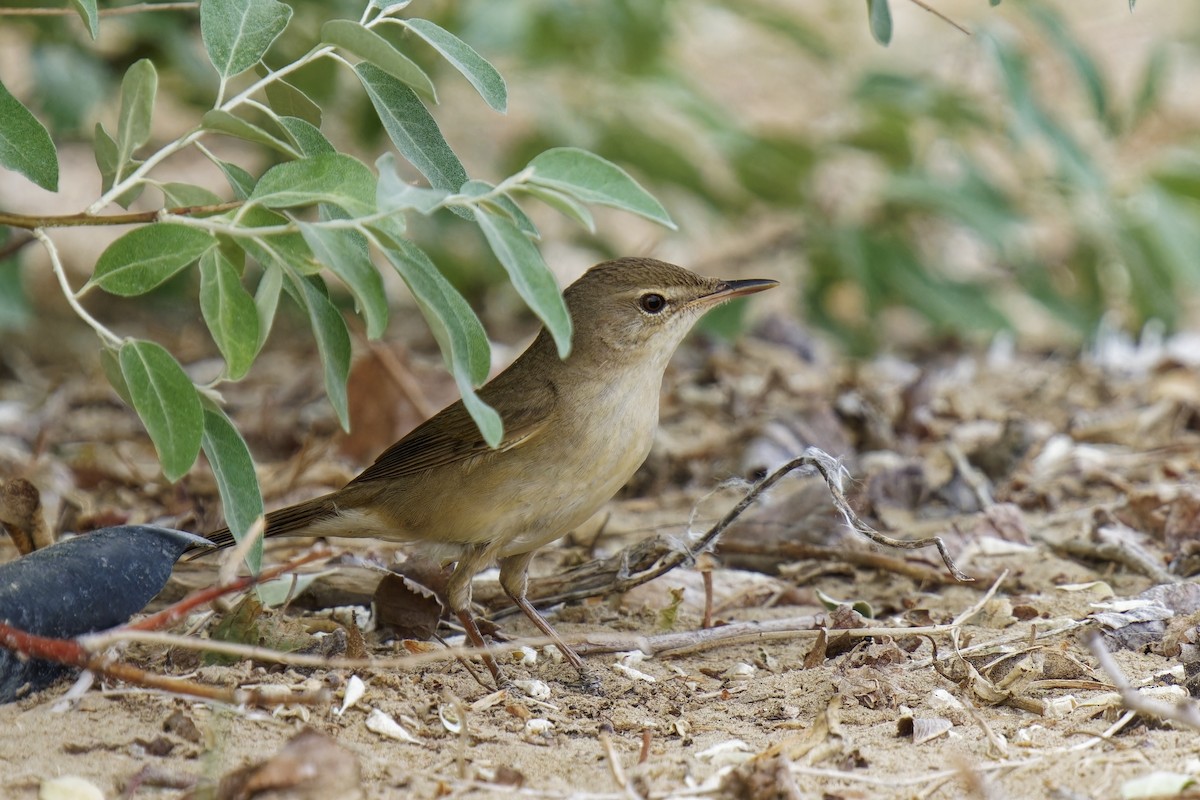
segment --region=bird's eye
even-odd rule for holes
[[[665,298],[661,295],[656,293],[649,293],[640,297],[639,302],[641,308],[646,312],[652,314],[660,313],[667,305]]]

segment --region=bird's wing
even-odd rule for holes
[[[556,393],[552,383],[547,381],[534,385],[526,384],[521,390],[522,401],[517,408],[505,408],[501,413],[504,426],[503,439],[496,449],[489,447],[461,400],[448,407],[416,428],[382,453],[371,466],[351,481],[349,486],[412,475],[453,463],[500,453],[528,443],[543,432],[556,403]],[[486,402],[491,399],[486,388],[480,395]]]

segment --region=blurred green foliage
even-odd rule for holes
[[[695,197],[729,228],[767,214],[794,221],[800,243],[795,258],[808,320],[830,331],[854,352],[870,352],[889,339],[879,315],[892,311],[917,319],[934,335],[1020,329],[1031,298],[1063,329],[1086,338],[1111,311],[1129,328],[1155,318],[1176,326],[1200,276],[1200,232],[1192,206],[1200,197],[1200,157],[1194,154],[1192,129],[1159,130],[1154,158],[1121,157],[1137,148],[1143,125],[1157,110],[1168,67],[1167,50],[1155,46],[1148,62],[1133,67],[1139,78],[1125,97],[1051,2],[1009,3],[994,11],[995,26],[976,33],[973,46],[986,52],[989,78],[984,87],[926,69],[867,69],[842,56],[820,15],[756,0],[683,4],[669,1],[580,4],[563,0],[468,1],[451,6],[443,22],[517,61],[516,83],[536,78],[539,92],[536,125],[506,151],[504,169],[511,169],[553,141],[571,140],[627,167],[665,197]],[[677,46],[691,20],[702,13],[717,17],[708,24],[758,29],[795,50],[794,65],[763,63],[763,72],[812,66],[839,74],[837,113],[849,123],[792,129],[747,125],[704,90],[703,77],[682,67]],[[869,177],[870,194],[846,203],[836,179],[844,167]],[[891,29],[885,3],[867,3],[869,31],[878,39]],[[600,257],[611,255],[611,245],[600,238],[578,237]]]
[[[977,32],[971,46],[987,54],[988,80],[971,82],[930,68],[864,67],[841,49],[830,7],[793,7],[768,0],[615,0],[594,4],[569,0],[463,0],[419,9],[501,62],[516,87],[533,87],[538,99],[520,136],[492,141],[490,175],[510,174],[549,146],[577,144],[625,166],[673,204],[693,203],[730,231],[769,214],[796,225],[795,260],[805,316],[857,352],[869,352],[889,340],[880,315],[916,320],[931,335],[1022,329],[1031,298],[1061,328],[1086,338],[1111,311],[1130,329],[1154,318],[1178,326],[1198,280],[1200,167],[1192,128],[1155,129],[1155,154],[1131,156],[1158,110],[1169,69],[1168,49],[1157,45],[1147,63],[1122,66],[1137,76],[1131,91],[1116,93],[1111,77],[1058,11],[1068,0],[1009,2],[989,11],[991,27]],[[215,81],[195,43],[194,13],[132,14],[118,43],[93,52],[73,46],[75,19],[30,18],[38,114],[56,135],[89,132],[97,100],[111,95],[128,64],[149,55],[159,64],[164,90],[186,101],[204,101]],[[790,127],[751,125],[715,99],[699,74],[680,59],[680,45],[703,15],[710,26],[742,29],[790,47],[797,75],[817,69],[834,92],[839,123]],[[413,223],[413,235],[459,288],[471,295],[501,278],[475,225],[445,214]],[[322,61],[296,72],[290,80],[370,146],[385,135],[363,96],[339,98],[333,65]],[[317,40],[324,20],[353,14],[353,1],[296,0],[292,28],[307,35],[282,38],[265,61],[287,64]],[[862,40],[888,42],[892,24],[886,1],[853,6]],[[620,253],[604,230],[571,234],[599,259]],[[439,81],[458,80],[432,50],[417,47],[411,56]],[[446,128],[450,143],[483,133]],[[840,185],[845,169],[868,180]],[[782,66],[763,63],[764,76]],[[947,39],[962,35],[946,25]]]

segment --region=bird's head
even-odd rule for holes
[[[697,320],[707,311],[735,297],[762,291],[777,286],[778,281],[763,279],[727,280],[704,277],[672,264],[646,258],[623,258],[602,263],[592,268],[565,290],[564,297],[574,323],[573,356],[591,353],[595,357],[631,362],[647,362],[664,367],[675,349]]]

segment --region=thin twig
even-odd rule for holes
[[[201,684],[185,679],[152,673],[127,663],[114,661],[109,657],[85,647],[80,640],[58,639],[33,635],[0,621],[0,645],[27,657],[42,659],[87,670],[107,678],[157,690],[235,705],[250,704],[265,706],[296,703],[315,704],[328,702],[328,692],[324,690],[294,694],[288,691],[276,692],[259,689],[234,689]]]
[[[941,538],[937,536],[908,541],[885,536],[864,523],[851,508],[830,470],[837,467],[833,459],[819,450],[811,449],[806,454],[790,461],[754,484],[734,507],[698,539],[681,548],[674,540],[661,536],[641,541],[608,559],[590,562],[561,575],[553,584],[565,588],[548,594],[532,593],[531,600],[542,607],[599,596],[621,594],[661,576],[683,564],[694,562],[699,555],[709,550],[730,525],[750,507],[760,495],[788,474],[802,468],[815,469],[825,481],[836,507],[849,527],[877,543],[902,549],[916,549],[935,546],[952,576],[962,582],[975,581],[956,566]],[[516,611],[515,605],[492,612],[493,619]]]
[[[124,15],[146,12],[163,11],[190,11],[199,8],[199,0],[193,0],[189,2],[142,3],[97,10],[100,17]],[[0,16],[77,16],[79,12],[72,8],[63,7],[59,8],[0,8]]]
[[[46,250],[51,262],[52,270],[58,280],[65,299],[76,315],[92,328],[101,340],[109,347],[118,348],[122,343],[122,339],[97,320],[83,307],[71,285],[66,273],[66,269],[60,257],[56,246],[51,238],[41,229],[34,229],[33,236],[38,239]]]
[[[243,206],[243,201],[229,201],[219,203],[177,207],[141,212],[133,212],[103,215],[97,215],[86,212],[63,215],[25,215],[0,211],[0,226],[31,230],[45,228],[128,225],[153,223],[166,215],[188,217],[205,217],[222,213]]]
[[[948,24],[965,34],[971,37],[972,33],[969,29],[955,21],[942,12],[930,6],[922,0],[909,0],[914,4],[937,17]]]
[[[955,627],[959,627],[976,614],[980,612],[987,603],[994,597],[1002,583],[1007,577],[1010,571],[1004,570],[994,581],[987,591],[973,604],[955,617],[951,625]]]
[[[953,577],[933,568],[872,550],[861,550],[819,545],[795,541],[774,541],[769,545],[770,553],[781,559],[795,560],[814,560],[829,563],[843,563],[851,566],[891,573],[909,578],[917,583],[940,585],[959,583]],[[759,556],[764,555],[764,548],[762,544],[743,541],[724,540],[719,544],[720,554],[725,555]]]
[[[1108,650],[1099,632],[1094,631],[1087,637],[1087,645],[1120,694],[1125,707],[1143,716],[1172,721],[1196,730],[1200,730],[1200,708],[1196,703],[1184,701],[1173,705],[1161,702],[1148,697],[1133,687]]]
[[[184,617],[197,607],[211,602],[221,596],[241,591],[259,583],[271,580],[311,562],[329,556],[329,550],[315,549],[282,565],[264,570],[257,576],[246,576],[205,589],[197,591],[166,608],[149,616],[115,630],[141,630],[145,631],[160,630],[170,626]]]

